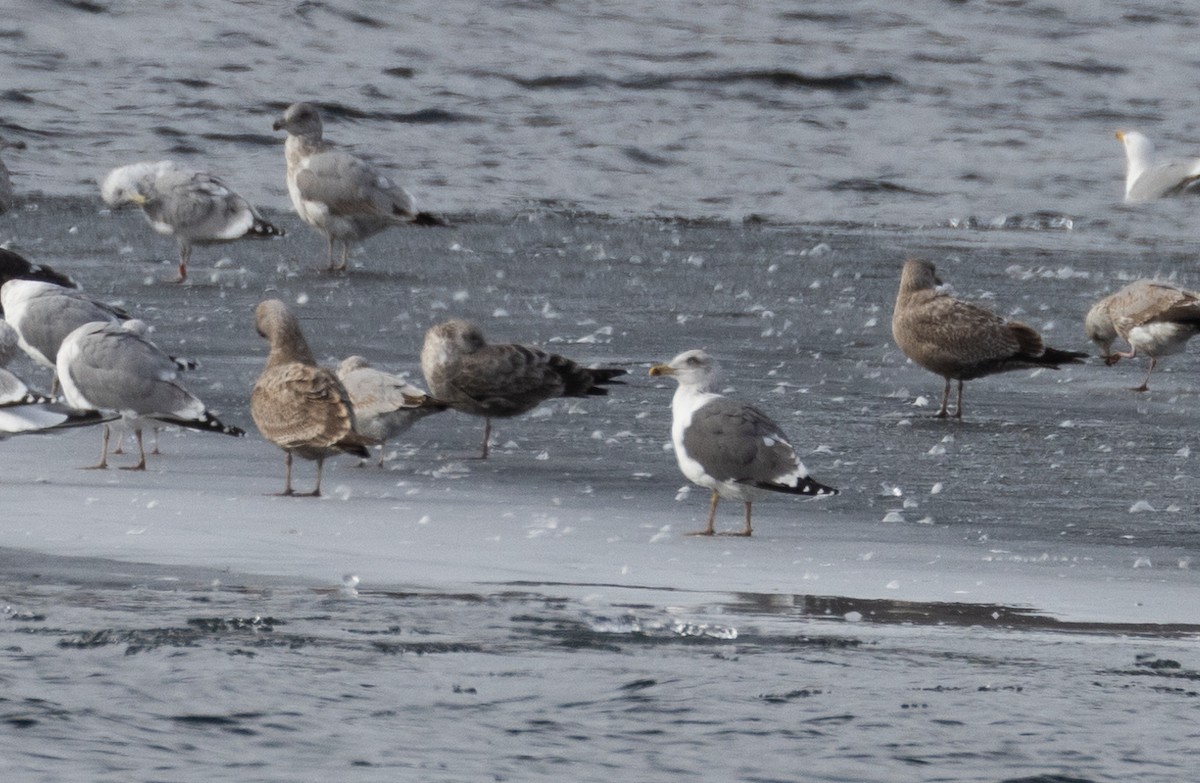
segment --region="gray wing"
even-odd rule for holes
[[[1127,196],[1130,201],[1153,199],[1194,192],[1200,188],[1200,161],[1174,161],[1153,166],[1144,172],[1136,181]]]
[[[70,378],[94,409],[128,411],[141,415],[162,415],[184,419],[199,418],[205,413],[203,403],[176,382],[179,370],[172,359],[151,343],[119,327],[109,326],[96,329],[78,338],[78,355],[68,368]]]
[[[60,293],[56,292],[37,297],[29,302],[18,328],[23,340],[53,362],[64,339],[77,328],[85,324],[98,321],[116,324],[125,315],[124,311],[93,300],[85,296],[66,292]]]
[[[326,151],[311,156],[296,176],[297,187],[303,200],[323,203],[334,216],[370,216],[411,219],[416,216],[415,202],[410,194],[368,163],[353,155],[338,151]]]
[[[550,355],[533,348],[511,345],[489,345],[478,351],[464,355],[457,361],[439,371],[440,378],[429,378],[434,395],[453,405],[468,407],[479,415],[500,416],[514,416],[530,410],[542,401],[562,395],[564,388],[562,377],[550,367]]]
[[[764,413],[752,405],[725,398],[719,398],[706,404],[694,413],[690,425],[684,430],[683,445],[688,455],[699,463],[710,476],[719,481],[736,481],[750,483],[770,483],[796,472],[800,465],[794,450],[777,424]]]
[[[173,170],[162,173],[152,185],[153,196],[143,208],[151,222],[169,226],[175,235],[188,242],[218,241],[237,239],[247,234],[261,218],[246,200],[213,175],[203,172]]]
[[[18,377],[6,369],[0,368],[0,406],[10,405],[34,401],[42,399],[37,395],[33,394],[25,383]]]

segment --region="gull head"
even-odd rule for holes
[[[322,135],[322,123],[319,111],[314,105],[302,102],[293,104],[287,108],[282,116],[273,123],[273,130],[285,130],[289,135],[320,139]]]
[[[1118,335],[1113,319],[1103,301],[1093,306],[1085,317],[1084,329],[1087,337],[1100,348],[1101,357],[1107,360],[1109,356],[1112,344]]]
[[[442,351],[452,355],[473,353],[487,346],[486,339],[478,326],[465,320],[455,319],[431,327],[426,334],[426,344],[439,344]]]
[[[1146,136],[1137,131],[1125,131],[1117,130],[1114,137],[1124,145],[1128,161],[1142,168],[1149,164],[1154,155],[1154,145]]]
[[[694,387],[701,390],[708,389],[715,381],[719,375],[719,368],[715,360],[703,350],[693,349],[679,354],[667,363],[655,364],[648,370],[651,377],[665,376],[674,377],[681,386]]]
[[[177,168],[174,162],[167,160],[161,161],[143,161],[114,168],[108,173],[100,184],[102,198],[109,207],[116,207],[128,203],[143,205],[148,199],[148,193],[152,190],[154,181],[162,174]]]
[[[941,279],[937,276],[935,267],[932,263],[922,259],[907,259],[903,265],[901,278],[900,289],[901,294],[928,289],[934,289],[942,285]]]

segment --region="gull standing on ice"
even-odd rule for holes
[[[20,378],[5,368],[20,351],[17,332],[6,322],[0,319],[0,435],[41,432],[56,429],[102,423],[115,418],[117,414],[105,414],[100,412],[74,410],[30,389]]]
[[[544,401],[558,397],[582,397],[608,394],[607,384],[622,382],[612,380],[627,373],[623,368],[586,368],[567,358],[532,347],[512,344],[488,344],[478,326],[457,318],[432,327],[427,331],[421,355],[421,367],[432,395],[455,410],[486,418],[481,458],[488,457],[492,418],[509,418],[525,413]]]
[[[1178,195],[1200,193],[1200,159],[1163,161],[1156,160],[1154,144],[1139,131],[1116,131],[1115,138],[1123,143],[1127,159],[1124,201],[1132,203]]]
[[[328,271],[346,270],[350,244],[367,238],[391,226],[406,223],[421,225],[446,225],[445,221],[432,214],[418,211],[411,195],[372,165],[324,140],[321,116],[317,108],[309,103],[295,103],[272,125],[275,130],[285,130],[288,135],[285,143],[286,179],[289,195],[296,211],[302,220],[327,237],[328,249]],[[340,263],[334,261],[334,242],[341,243]]]
[[[170,160],[153,162],[145,161],[118,167],[109,172],[101,185],[102,199],[113,208],[130,202],[141,206],[147,221],[157,233],[176,238],[180,255],[178,283],[187,280],[187,266],[193,245],[229,242],[245,237],[260,238],[283,236],[285,232],[265,220],[249,202],[212,174],[181,167]]]
[[[650,376],[671,376],[679,384],[672,401],[672,440],[680,471],[693,483],[712,491],[706,528],[693,535],[713,536],[716,510],[720,497],[742,501],[744,505],[744,528],[728,535],[752,536],[752,502],[775,492],[812,496],[828,496],[839,492],[812,479],[779,425],[755,406],[723,396],[710,390],[718,377],[718,368],[714,360],[703,350],[689,350],[674,357],[669,363],[651,366]]]
[[[0,285],[0,306],[5,318],[18,333],[20,346],[35,362],[55,369],[60,346],[68,335],[82,325],[93,322],[116,324],[129,318],[129,314],[121,308],[99,301],[78,290],[42,281],[15,279]]]
[[[955,418],[962,418],[962,393],[964,381],[1008,371],[1035,368],[1059,369],[1059,364],[1080,363],[1088,354],[1045,347],[1040,335],[1032,328],[1022,323],[1005,319],[980,306],[956,299],[937,289],[941,282],[936,275],[934,265],[924,260],[910,259],[904,264],[892,322],[893,339],[905,355],[918,365],[945,378],[944,394],[938,418],[947,417],[951,380],[959,382]]]
[[[301,331],[299,322],[282,301],[272,299],[261,302],[256,309],[256,327],[259,334],[270,342],[270,350],[266,365],[251,394],[251,414],[262,436],[285,451],[285,487],[281,495],[294,496],[291,480],[293,454],[317,462],[316,484],[309,496],[319,497],[323,463],[327,457],[340,452],[353,454],[364,459],[369,458],[368,441],[355,430],[356,420],[349,394],[333,372],[318,365]]]
[[[337,376],[349,394],[355,415],[356,429],[364,438],[380,447],[379,467],[383,465],[385,442],[405,432],[426,416],[446,410],[448,406],[400,377],[373,368],[363,356],[351,356],[342,361],[337,368]]]
[[[1200,295],[1167,283],[1142,279],[1134,282],[1097,302],[1085,317],[1085,331],[1088,337],[1099,346],[1106,365],[1112,366],[1122,358],[1134,358],[1140,350],[1151,358],[1144,382],[1131,390],[1143,392],[1148,390],[1148,382],[1159,357],[1183,352],[1188,341],[1200,331]],[[1119,335],[1132,347],[1129,352],[1112,352],[1111,345]]]
[[[178,382],[179,368],[177,361],[131,329],[105,322],[95,322],[78,327],[63,341],[57,357],[58,374],[67,403],[77,409],[119,412],[125,428],[134,430],[139,450],[139,463],[124,469],[145,470],[146,462],[142,436],[143,421],[147,420],[233,436],[245,434],[240,428],[223,424],[209,411],[203,403]],[[101,459],[95,468],[106,469],[110,432],[105,428]]]

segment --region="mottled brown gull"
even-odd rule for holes
[[[1146,136],[1137,131],[1117,131],[1115,137],[1123,143],[1127,159],[1125,187],[1125,202],[1139,202],[1177,195],[1200,193],[1200,158],[1189,160],[1157,160],[1154,145]]]
[[[212,174],[182,167],[171,161],[145,161],[114,168],[101,183],[102,198],[111,207],[133,202],[141,207],[147,221],[157,233],[176,238],[180,255],[178,282],[186,281],[192,245],[230,242],[244,237],[266,238],[284,235],[284,231],[265,220],[249,202]]]
[[[1032,328],[1020,322],[1008,321],[980,306],[956,299],[937,289],[941,282],[936,275],[934,265],[926,261],[913,259],[904,264],[892,322],[893,337],[897,345],[913,362],[945,378],[945,387],[939,417],[947,417],[951,380],[959,382],[955,417],[962,418],[962,391],[964,382],[996,373],[1033,368],[1059,368],[1059,364],[1080,363],[1088,354],[1045,347],[1040,335]]]
[[[318,108],[308,103],[291,104],[273,126],[275,130],[285,130],[288,135],[285,143],[286,179],[289,195],[300,218],[326,237],[328,246],[328,270],[346,270],[349,246],[392,226],[408,223],[419,225],[445,225],[442,219],[429,213],[418,211],[412,195],[371,164],[324,139],[322,121]],[[334,243],[341,244],[340,263],[334,260]]]
[[[672,440],[680,471],[693,483],[712,490],[706,528],[693,535],[713,536],[716,511],[720,497],[742,501],[744,505],[744,528],[728,535],[752,536],[752,503],[774,492],[811,496],[837,495],[838,490],[813,480],[779,425],[755,406],[710,391],[719,374],[715,361],[703,350],[690,350],[677,355],[669,363],[651,366],[650,376],[669,376],[677,379],[678,387],[672,399]]]
[[[294,495],[291,479],[293,454],[317,462],[315,487],[309,496],[319,497],[323,463],[328,456],[341,452],[369,458],[368,441],[356,432],[354,411],[348,393],[332,371],[318,366],[296,319],[283,302],[274,299],[261,302],[256,309],[256,327],[259,334],[269,341],[270,349],[265,368],[255,384],[251,397],[251,415],[262,436],[285,451],[285,487],[281,495]]]
[[[200,400],[179,382],[179,369],[177,361],[133,330],[105,322],[94,322],[78,327],[64,339],[57,355],[57,369],[65,400],[72,407],[83,410],[113,411],[119,413],[124,427],[134,430],[139,450],[139,462],[125,469],[145,470],[146,460],[141,431],[144,421],[149,420],[203,431],[235,436],[244,435],[241,429],[223,424]],[[109,431],[105,428],[101,459],[95,468],[107,468]]]
[[[356,420],[356,429],[364,438],[380,447],[379,466],[384,463],[384,444],[389,440],[407,431],[426,416],[446,410],[448,406],[402,378],[374,368],[363,356],[352,356],[342,360],[337,369],[337,375],[350,396]]]
[[[1142,279],[1134,282],[1097,302],[1085,316],[1085,331],[1088,337],[1099,346],[1106,365],[1114,365],[1122,358],[1135,358],[1139,350],[1151,358],[1144,382],[1132,390],[1142,392],[1148,390],[1148,382],[1159,357],[1183,352],[1188,341],[1200,331],[1200,295],[1168,283]],[[1111,351],[1112,342],[1119,336],[1132,347],[1128,352]]]
[[[481,458],[488,457],[492,419],[513,417],[525,413],[544,401],[558,397],[582,397],[607,394],[606,385],[617,382],[612,379],[627,373],[624,369],[606,368],[596,369],[586,368],[567,358],[525,345],[487,343],[479,327],[466,321],[456,319],[432,327],[427,331],[421,355],[421,367],[431,394],[455,410],[486,418]]]

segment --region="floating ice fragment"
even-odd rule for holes
[[[549,460],[550,458],[549,451],[543,450],[536,455],[534,459],[542,461]]]
[[[296,297],[295,301],[297,305],[306,305],[309,300],[309,295],[306,293],[301,293]]]
[[[917,524],[930,525],[934,524],[934,519],[930,516],[927,515],[919,520],[917,520]]]
[[[943,482],[937,482],[932,486],[930,490],[930,494],[933,495],[939,494],[943,491],[944,487]]]
[[[881,483],[880,486],[883,494],[887,496],[901,497],[903,493],[902,489],[898,486]]]
[[[462,302],[467,301],[470,297],[470,291],[463,289],[459,289],[461,290],[456,291],[452,296],[453,301],[458,302]]]
[[[1058,426],[1061,428],[1070,429],[1074,428],[1077,426],[1075,421],[1067,419],[1060,422]]]
[[[897,580],[892,580],[885,585],[885,589],[894,590],[898,590],[900,587],[900,582]]]
[[[809,249],[801,251],[799,255],[802,257],[816,257],[825,255],[832,252],[832,248],[827,243],[821,242]]]
[[[351,597],[359,595],[356,588],[360,581],[359,576],[352,574],[346,574],[342,576],[340,592],[344,595]]]
[[[940,444],[936,444],[927,451],[928,455],[938,456],[946,454],[946,447]]]
[[[1155,511],[1154,507],[1146,500],[1139,500],[1130,507],[1129,511],[1130,513],[1153,512]]]
[[[887,512],[881,521],[884,523],[899,523],[905,521],[902,513],[897,510],[892,510]]]
[[[862,621],[863,615],[859,612],[855,611],[851,611],[843,614],[843,619],[849,622],[858,622]]]
[[[1153,567],[1152,563],[1150,559],[1146,557],[1137,557],[1133,565],[1133,568],[1151,568]]]
[[[675,499],[677,501],[681,501],[685,500],[689,497],[691,490],[691,485],[683,485],[677,492]]]
[[[658,543],[669,538],[671,526],[669,525],[664,525],[649,539],[649,543]]]
[[[700,637],[732,640],[737,638],[737,630],[731,627],[712,625],[705,623],[687,623],[676,620],[672,627],[672,631],[678,635],[688,637]]]
[[[341,500],[345,501],[350,499],[352,493],[350,487],[344,484],[339,484],[334,488],[333,493],[336,496]]]
[[[159,504],[159,500],[152,500],[147,503],[146,508],[151,509],[156,508]]]
[[[928,407],[930,403],[928,398],[922,395],[918,395],[915,399],[912,404],[913,407],[919,407],[921,408]]]
[[[431,521],[431,517],[428,515],[423,515],[417,522],[418,525],[428,525]]]
[[[703,256],[691,254],[683,262],[696,268],[700,268],[704,266],[705,260]]]
[[[619,617],[595,616],[587,618],[587,623],[592,631],[598,633],[621,633],[625,634],[636,633],[642,633],[643,629],[639,619],[635,615],[628,614]]]
[[[1190,456],[1190,448],[1186,445],[1177,450],[1175,456],[1182,458],[1186,458]]]

